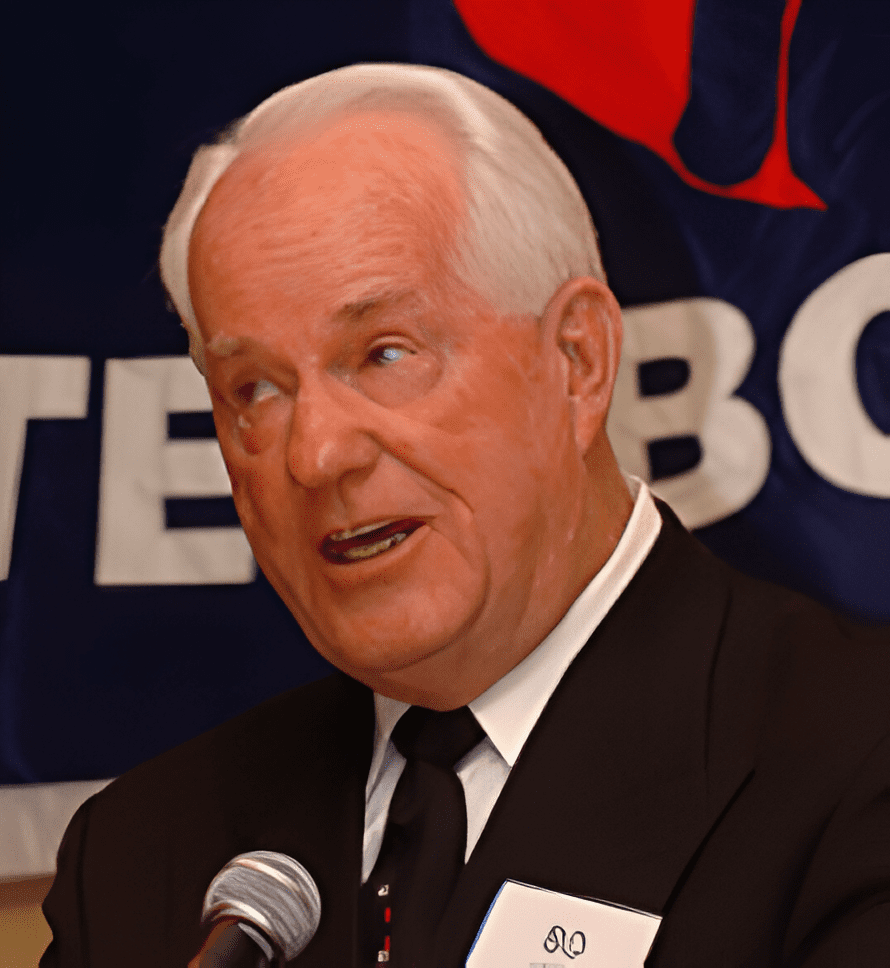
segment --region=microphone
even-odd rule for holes
[[[237,856],[224,866],[211,883],[205,896],[201,924],[210,929],[220,921],[233,919],[238,922],[227,927],[200,956],[200,968],[264,968],[289,961],[298,955],[314,936],[320,922],[321,908],[320,894],[312,877],[301,864],[284,854],[268,851],[251,851]]]

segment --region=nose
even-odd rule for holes
[[[365,472],[373,468],[380,454],[380,446],[373,432],[369,402],[359,393],[332,379],[325,385],[320,382],[301,386],[295,399],[288,444],[288,469],[294,481],[303,487],[313,489],[336,483],[348,474]]]

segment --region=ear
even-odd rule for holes
[[[546,307],[542,321],[545,333],[556,342],[563,359],[567,392],[574,411],[574,427],[576,442],[582,453],[586,453],[594,439],[604,426],[619,363],[622,335],[622,319],[620,309],[613,294],[606,284],[591,277],[580,277],[567,282],[558,289]]]

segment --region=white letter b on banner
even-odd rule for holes
[[[754,335],[746,316],[737,308],[719,299],[697,298],[631,308],[623,312],[625,331],[621,362],[608,423],[608,433],[620,465],[625,471],[651,481],[648,445],[656,440],[694,434],[700,443],[702,458],[695,468],[655,482],[652,489],[672,506],[687,527],[693,528],[716,522],[745,507],[761,489],[770,465],[770,435],[761,414],[748,402],[732,395],[746,375],[755,349]],[[639,368],[642,363],[675,357],[689,362],[689,380],[674,392],[644,397],[639,386]]]

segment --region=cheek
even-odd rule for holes
[[[268,434],[264,434],[262,429],[250,423],[243,417],[239,416],[236,432],[238,443],[247,455],[256,456],[267,450],[271,442]]]
[[[266,531],[276,509],[283,507],[281,490],[275,474],[276,463],[269,448],[252,451],[245,446],[241,434],[233,434],[220,441],[223,457],[229,476],[235,506],[245,531],[253,543],[254,534],[261,529]]]
[[[496,411],[489,420],[467,430],[474,440],[474,446],[465,450],[459,465],[467,487],[467,494],[480,530],[493,554],[507,568],[511,559],[518,568],[521,558],[538,544],[550,521],[560,516],[564,492],[570,486],[568,458],[570,454],[565,415],[554,413],[552,406],[541,408],[546,401],[536,400],[530,395],[518,398],[514,393],[511,405],[498,414],[499,399],[491,402]]]
[[[281,446],[289,439],[290,421],[292,410],[290,398],[284,394],[271,395],[249,407],[241,408],[228,403],[219,394],[213,393],[213,413],[217,436],[227,467],[242,465],[244,457],[255,457]]]
[[[441,377],[442,369],[440,361],[430,352],[408,352],[404,358],[387,365],[373,364],[363,367],[355,379],[355,385],[369,399],[386,408],[405,407],[430,393]]]
[[[289,422],[291,411],[284,398],[275,398],[260,404],[249,413],[240,413],[231,420],[229,433],[230,438],[248,457],[277,457],[282,455],[289,437]]]

